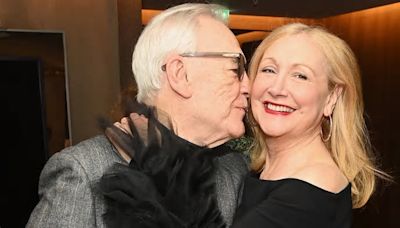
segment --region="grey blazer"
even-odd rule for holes
[[[104,199],[98,190],[97,185],[99,180],[108,168],[116,162],[121,163],[126,163],[119,155],[111,144],[104,135],[102,135],[87,140],[66,149],[53,155],[46,164],[41,174],[39,184],[39,191],[40,201],[33,211],[28,222],[26,227],[43,228],[72,227],[70,228],[91,227],[105,227],[102,216],[105,211],[105,206]],[[246,161],[242,155],[237,153],[231,153],[215,159],[217,166],[216,179],[216,184],[218,205],[227,224],[231,225],[233,217],[241,195],[242,181],[247,171],[247,166]]]

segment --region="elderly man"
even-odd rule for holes
[[[226,25],[224,9],[217,5],[207,4],[184,4],[169,9],[155,17],[146,27],[137,42],[133,56],[133,70],[138,88],[137,101],[154,107],[167,115],[174,133],[183,140],[200,147],[213,148],[222,144],[233,138],[240,137],[244,132],[243,118],[247,107],[248,85],[248,78],[244,68],[245,60],[236,38]],[[115,163],[127,164],[133,154],[127,154],[103,135],[85,141],[58,153],[51,157],[42,172],[39,187],[40,201],[32,213],[27,227],[104,227],[105,199],[97,184],[106,171]],[[246,163],[240,155],[234,152],[216,158],[216,173],[215,178],[217,203],[225,224],[230,225],[240,196],[239,191],[242,179],[247,169]]]

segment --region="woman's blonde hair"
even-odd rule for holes
[[[319,46],[326,58],[328,69],[328,89],[332,90],[338,85],[343,88],[341,96],[337,100],[334,111],[332,115],[331,138],[325,143],[337,165],[351,183],[352,185],[352,191],[353,207],[356,208],[362,207],[368,200],[375,189],[376,181],[376,177],[389,178],[389,176],[375,167],[375,159],[372,152],[369,137],[364,118],[364,107],[362,93],[360,73],[358,65],[354,54],[346,42],[321,27],[307,25],[299,23],[292,23],[280,27],[271,32],[269,36],[263,40],[256,50],[250,64],[249,75],[251,83],[254,81],[260,61],[264,53],[274,42],[283,37],[299,34],[306,34]],[[257,172],[261,171],[265,163],[267,148],[265,142],[265,136],[260,127],[258,125],[251,127],[255,138],[250,155],[252,163],[252,169]],[[329,132],[329,124],[323,123],[323,132]]]

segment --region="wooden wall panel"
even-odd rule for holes
[[[96,119],[97,117],[108,113],[120,90],[118,44],[118,19],[117,2],[108,0],[73,0],[67,1],[45,0],[0,0],[0,29],[57,30],[65,33],[65,44],[68,91],[71,136],[73,144],[100,133]]]
[[[372,143],[380,155],[385,170],[392,172],[397,181],[400,173],[400,89],[400,3],[328,18],[320,20],[322,24],[348,42],[358,58],[362,74],[364,97],[369,126],[372,136]],[[398,184],[393,184],[388,187],[379,187],[376,195],[367,205],[365,209],[357,210],[354,219],[354,227],[366,228],[371,227],[400,227],[400,219],[398,215],[400,208],[400,188]]]
[[[142,0],[117,0],[118,10],[118,27],[119,41],[120,79],[120,85],[122,90],[134,85],[134,81],[131,64],[132,62],[132,55],[136,42],[140,35],[142,30],[141,16]]]

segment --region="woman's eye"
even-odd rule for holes
[[[300,79],[303,80],[307,80],[308,78],[305,74],[299,73],[295,73],[294,75],[295,77]]]
[[[272,68],[266,67],[268,68],[263,68],[261,71],[264,73],[271,73],[275,74],[277,72]]]

